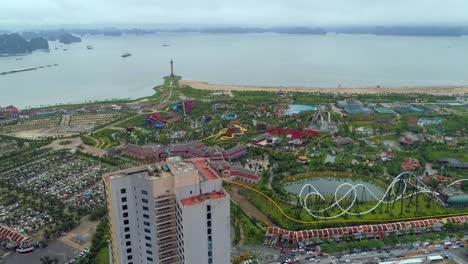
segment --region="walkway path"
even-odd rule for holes
[[[60,126],[68,126],[70,124],[71,116],[72,115],[68,114],[66,115],[62,115],[61,122],[60,121]]]
[[[229,192],[232,198],[247,215],[265,223],[266,225],[271,226],[277,226],[264,214],[258,209],[244,196],[239,194],[239,187],[235,186],[232,186],[232,191]]]
[[[241,225],[239,221],[236,223],[239,225],[240,233],[240,237],[239,239],[238,246],[240,246],[244,245],[245,238],[243,226]]]

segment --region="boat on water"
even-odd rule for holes
[[[126,58],[126,57],[130,57],[132,54],[127,52],[127,53],[122,54],[121,57]]]
[[[161,46],[166,47],[171,46],[168,44],[164,44]]]
[[[89,50],[92,50],[93,48],[93,46],[89,46],[91,45],[87,46],[88,51]]]

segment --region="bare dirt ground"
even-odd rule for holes
[[[58,239],[67,245],[71,247],[81,251],[87,246],[91,246],[92,237],[95,232],[98,222],[96,221],[90,221],[87,217],[83,217],[80,225],[74,229]],[[77,238],[82,239],[84,243],[81,243]]]
[[[21,138],[32,139],[37,139],[41,138],[50,137],[62,136],[67,137],[73,135],[73,133],[65,131],[64,129],[56,127],[52,127],[50,128],[45,128],[30,130],[26,130],[15,132],[9,133],[9,135]]]
[[[92,155],[101,157],[107,154],[106,150],[87,145],[82,142],[81,138],[66,138],[64,139],[56,140],[50,143],[49,145],[45,146],[46,147],[53,148],[51,149],[56,150],[67,149],[74,150],[78,149],[79,146],[83,147],[82,151]],[[67,142],[65,141],[70,141],[71,143],[64,145],[59,144],[62,142]]]
[[[238,187],[234,186],[232,186],[232,191],[229,192],[229,193],[231,197],[239,206],[246,214],[256,219],[265,223],[266,225],[271,226],[276,226],[270,219],[252,204],[247,198],[243,196],[238,193],[239,189]]]
[[[270,91],[275,92],[280,90],[294,92],[305,92],[339,93],[370,94],[398,93],[402,94],[425,93],[429,94],[444,95],[468,94],[468,86],[441,86],[409,87],[364,87],[360,88],[342,87],[331,88],[309,87],[269,86],[226,85],[224,84],[212,84],[203,81],[187,80],[182,80],[178,83],[182,85],[187,85],[196,89],[218,91]]]
[[[105,155],[107,155],[108,152],[104,149],[101,149],[87,145],[83,144],[84,149],[83,151],[92,155],[101,157]]]
[[[70,149],[75,149],[82,144],[82,143],[81,139],[77,137],[78,138],[68,138],[64,139],[56,140],[52,142],[48,145],[45,147],[49,147],[53,149],[53,150]],[[66,143],[69,142],[71,143],[63,145],[65,143]]]

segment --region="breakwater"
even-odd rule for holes
[[[4,75],[17,73],[29,71],[37,70],[39,69],[53,67],[58,66],[58,64],[48,64],[50,65],[46,65],[34,67],[20,69],[8,71],[2,72],[0,72],[0,75]]]

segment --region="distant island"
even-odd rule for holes
[[[81,42],[81,38],[76,36],[72,35],[72,33],[67,32],[60,30],[62,31],[27,32],[24,32],[20,34],[16,33],[7,34],[7,33],[0,35],[0,54],[10,55],[30,53],[36,50],[49,50],[49,46],[48,41],[58,41],[64,44],[70,44],[74,43]]]
[[[74,43],[81,42],[81,38],[75,36],[71,34],[66,33],[68,34],[62,34],[62,35],[58,37],[59,42],[65,44],[69,44]]]
[[[91,35],[98,35],[118,37],[124,35],[141,35],[163,33],[195,33],[218,34],[235,34],[258,33],[294,34],[305,35],[323,35],[328,33],[345,34],[364,34],[381,35],[404,36],[418,36],[441,37],[447,36],[456,37],[468,35],[468,26],[429,26],[354,26],[332,27],[297,26],[283,27],[244,27],[240,26],[220,27],[185,28],[158,28],[150,29],[128,28],[115,28],[93,29],[79,28],[69,29],[44,30],[36,32],[31,32],[27,31],[20,34],[26,39],[29,40],[40,37],[45,38],[50,41],[59,41],[65,44],[69,44],[82,41],[78,36]]]
[[[365,34],[382,35],[405,36],[428,36],[432,37],[453,36],[457,36],[468,35],[468,27],[432,26],[380,26],[376,27],[346,27],[328,28],[329,31],[337,33],[346,34]]]
[[[0,35],[0,54],[4,54],[8,55],[29,53],[38,50],[49,50],[48,40],[42,37],[35,37],[29,40],[29,41],[20,35],[15,33],[13,34],[4,34]]]
[[[429,25],[425,26],[355,26],[333,27],[294,26],[286,27],[244,27],[240,26],[220,27],[183,28],[169,28],[139,29],[135,28],[129,29],[110,28],[100,29],[71,29],[66,31],[78,35],[92,35],[119,36],[125,34],[138,35],[162,33],[197,33],[220,34],[234,34],[257,33],[297,34],[308,35],[321,35],[329,33],[348,34],[364,34],[383,35],[406,36],[429,36],[434,37],[451,36],[455,37],[468,35],[468,26],[436,26]]]
[[[231,34],[254,33],[267,33],[290,34],[298,34],[319,35],[323,35],[328,32],[323,29],[319,28],[301,27],[286,27],[264,28],[254,28],[232,27],[225,28],[213,28],[201,29],[199,33],[214,33]]]

